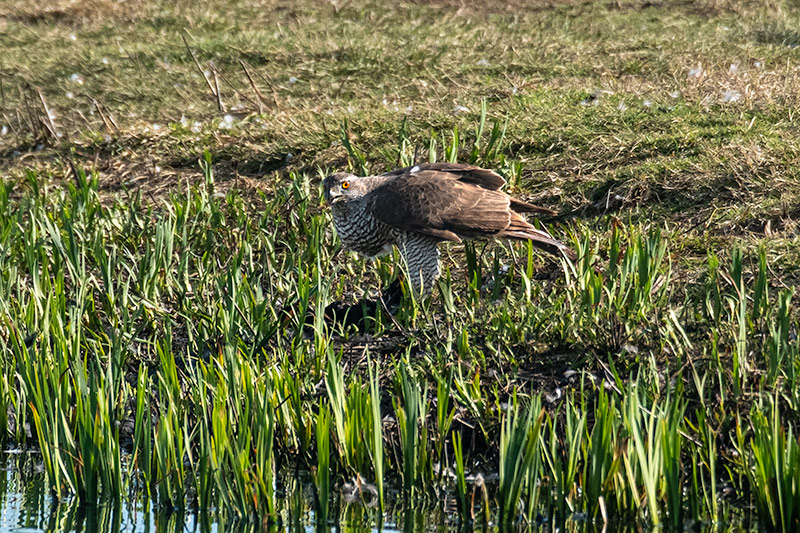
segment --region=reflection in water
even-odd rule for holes
[[[118,506],[111,505],[81,506],[74,497],[59,501],[49,493],[39,452],[0,452],[0,533],[45,531],[55,533],[89,532],[112,533],[122,532],[165,533],[215,533],[219,531],[268,532],[284,531],[310,533],[315,531],[310,493],[303,493],[304,483],[297,479],[290,479],[282,489],[280,513],[283,524],[244,523],[234,520],[223,512],[158,512],[140,501]],[[347,518],[333,519],[329,527],[335,524],[338,531],[367,531],[374,530],[370,525],[376,518],[376,511],[367,512],[362,505],[346,506]]]
[[[222,512],[158,512],[140,501],[120,505],[79,506],[75,499],[56,500],[49,492],[38,452],[0,452],[0,533],[30,533],[38,531],[57,533],[99,532],[104,533],[132,532],[155,533],[213,533],[230,531],[312,533],[316,531],[335,531],[339,533],[373,532],[398,533],[425,531],[473,531],[473,526],[458,527],[454,514],[425,507],[403,508],[399,494],[387,491],[387,499],[397,506],[389,506],[383,519],[376,510],[359,503],[344,504],[337,496],[331,500],[328,524],[315,524],[313,497],[308,480],[297,476],[288,476],[278,488],[277,505],[282,524],[241,523]],[[744,524],[755,524],[753,517],[728,506],[723,508],[722,524],[687,524],[696,531],[742,531]],[[585,520],[572,520],[556,525],[546,519],[537,527],[527,528],[520,524],[518,530],[549,531],[557,530],[573,532],[602,531],[602,527],[596,526]],[[635,523],[610,526],[609,531],[641,531]],[[475,529],[497,531],[496,527],[476,524]]]
[[[185,515],[181,513],[155,513],[139,504],[117,506],[111,505],[81,506],[72,498],[59,501],[49,493],[39,454],[35,452],[23,452],[13,451],[0,453],[0,533],[44,531],[54,533],[89,532],[115,533],[120,532],[163,532],[176,533],[188,531],[210,533],[218,531],[219,521],[206,516],[203,521],[197,515]]]
[[[312,533],[316,531],[333,531],[347,533],[382,531],[388,533],[398,533],[402,531],[448,531],[456,528],[447,526],[443,514],[429,509],[387,509],[386,517],[382,521],[376,508],[369,508],[360,503],[343,504],[337,496],[332,499],[328,524],[315,524],[315,514],[313,510],[313,495],[308,480],[300,476],[288,476],[278,488],[278,508],[282,524],[241,523],[222,512],[158,512],[140,502],[118,505],[80,506],[74,498],[59,501],[49,494],[39,452],[0,452],[0,533],[44,531],[55,533],[91,532],[110,533],[124,532],[163,533],[214,533],[223,531]]]

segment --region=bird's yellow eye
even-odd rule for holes
[[[342,181],[341,188],[344,189],[348,189],[350,186],[350,182],[348,181],[344,181],[343,183]]]

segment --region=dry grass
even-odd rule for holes
[[[137,0],[129,0],[125,2],[121,2],[114,0],[50,0],[46,2],[34,3],[21,0],[6,0],[0,6],[0,20],[19,22],[31,25],[52,23],[74,25],[84,25],[103,20],[133,20],[145,4]]]

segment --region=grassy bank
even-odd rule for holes
[[[0,223],[0,441],[39,447],[52,491],[84,501],[147,499],[166,509],[220,509],[249,521],[273,520],[283,512],[273,484],[290,467],[310,472],[321,522],[339,499],[381,510],[401,502],[438,508],[466,522],[564,521],[571,518],[679,526],[689,521],[727,521],[732,508],[769,528],[791,530],[800,520],[797,310],[792,304],[798,261],[796,213],[800,192],[797,125],[798,13],[786,5],[713,2],[669,7],[639,3],[457,6],[438,3],[354,6],[309,2],[198,8],[98,1],[36,8],[12,2],[0,7],[2,92]],[[430,301],[406,301],[396,317],[378,315],[367,335],[323,323],[321,310],[333,300],[352,301],[391,282],[397,257],[370,263],[341,251],[319,193],[319,178],[333,168],[375,172],[416,161],[448,159],[496,168],[509,180],[509,192],[563,213],[542,223],[581,252],[578,264],[552,262],[521,243],[478,243],[443,248],[445,272]]]

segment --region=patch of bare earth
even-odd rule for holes
[[[128,19],[133,18],[142,11],[143,3],[138,0],[128,0],[124,1],[112,0],[45,0],[32,2],[27,0],[9,0],[8,2],[0,5],[0,20],[5,19],[29,24],[44,23],[62,23],[74,25],[104,19]]]

